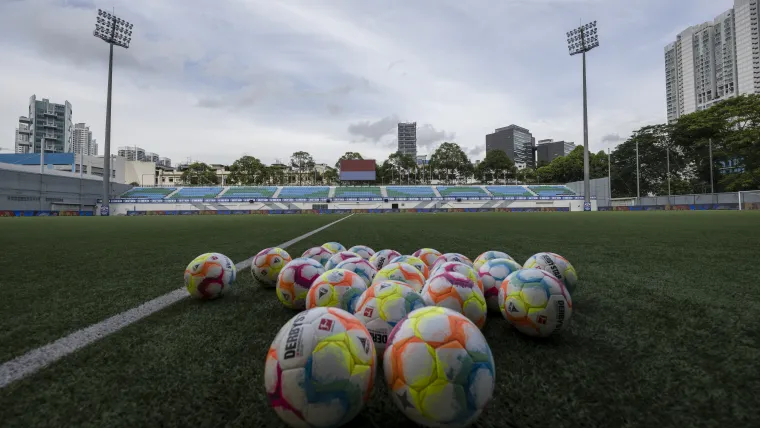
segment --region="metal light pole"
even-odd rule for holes
[[[640,205],[640,181],[639,160],[639,148],[638,139],[636,142],[636,166],[637,188],[637,205]]]
[[[586,68],[586,53],[599,46],[598,33],[597,35],[596,21],[583,25],[567,33],[567,37],[569,52],[571,56],[582,54],[583,72],[583,103],[584,137],[584,210],[590,210],[590,175],[589,158],[588,135],[587,89]]]
[[[709,142],[709,154],[710,170],[710,174],[711,194],[715,195],[714,194],[714,184],[713,169],[713,165],[712,144],[712,140],[710,137]]]
[[[612,197],[612,193],[611,192],[612,188],[611,179],[611,150],[612,149],[608,148],[608,186],[609,198],[611,202]]]
[[[109,209],[111,166],[110,140],[111,128],[112,83],[113,63],[113,53],[114,45],[128,49],[131,38],[133,25],[122,19],[99,8],[95,29],[93,35],[101,39],[109,44],[109,63],[107,97],[103,173],[103,193],[101,209],[101,215],[109,215]]]

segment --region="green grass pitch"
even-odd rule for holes
[[[537,251],[553,251],[568,257],[581,277],[573,297],[575,310],[569,330],[544,341],[519,336],[499,314],[490,313],[484,331],[497,362],[495,396],[476,425],[484,427],[635,427],[640,426],[697,427],[760,426],[760,287],[755,270],[760,249],[760,212],[613,212],[609,213],[516,213],[355,215],[288,248],[291,256],[327,241],[368,245],[376,250],[391,248],[408,254],[423,246],[475,256],[486,250],[504,250],[521,262]],[[256,287],[248,271],[240,272],[233,292],[218,301],[202,302],[186,299],[95,343],[0,391],[0,419],[3,427],[129,427],[282,426],[267,402],[263,385],[264,355],[276,331],[295,313],[282,307],[273,292]],[[340,218],[336,216],[192,216],[178,217],[4,219],[0,223],[3,276],[0,303],[0,358],[2,362],[181,286],[184,266],[200,252],[219,251],[240,262],[263,248],[284,242]],[[391,404],[380,371],[370,404],[350,426],[414,426]]]

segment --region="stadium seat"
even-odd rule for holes
[[[144,187],[135,187],[121,195],[121,198],[129,198],[152,199],[162,199],[176,190],[176,188],[172,188],[156,187],[152,188]]]
[[[279,198],[292,199],[324,198],[328,198],[330,188],[325,186],[306,186],[302,187],[296,186],[287,186],[282,188],[282,189],[278,196]]]
[[[229,188],[222,197],[227,198],[271,198],[275,193],[278,187],[274,186],[255,187],[249,186],[235,186]]]
[[[377,198],[382,197],[381,189],[378,187],[356,187],[347,186],[343,187],[336,187],[335,192],[335,197],[354,198]]]
[[[178,192],[173,195],[170,199],[194,199],[198,198],[211,199],[216,197],[223,189],[223,187],[182,187]]]
[[[386,188],[388,197],[437,197],[433,190],[430,186],[387,186]]]
[[[437,189],[442,197],[477,197],[481,196],[486,197],[489,195],[480,187],[456,186],[437,186]]]
[[[534,185],[532,186],[528,186],[528,188],[539,196],[576,196],[575,192],[574,192],[567,187],[560,185]]]
[[[536,195],[527,190],[524,186],[514,185],[503,185],[501,186],[487,186],[486,188],[493,196],[506,197],[532,197]]]

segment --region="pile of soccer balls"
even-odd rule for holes
[[[338,426],[348,423],[361,411],[372,390],[378,357],[382,358],[384,375],[394,402],[407,417],[421,425],[443,427],[466,426],[474,422],[492,397],[495,379],[495,368],[491,350],[480,330],[485,324],[488,311],[498,312],[520,332],[531,336],[546,337],[566,328],[572,315],[571,293],[577,281],[577,274],[569,261],[555,253],[537,253],[521,265],[503,251],[486,251],[472,261],[464,255],[422,248],[410,256],[388,249],[376,252],[364,245],[347,249],[337,242],[329,242],[319,247],[310,248],[299,258],[294,259],[282,248],[266,248],[252,258],[251,271],[255,280],[264,287],[273,288],[283,306],[300,311],[279,330],[266,355],[265,384],[270,404],[281,419],[291,426]],[[185,280],[189,293],[200,298],[216,298],[235,278],[235,268],[231,261],[221,254],[211,253],[197,257],[186,269]]]

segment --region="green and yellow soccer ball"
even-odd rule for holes
[[[512,273],[500,285],[498,297],[500,310],[505,319],[519,331],[524,334],[536,337],[546,337],[559,332],[568,327],[573,311],[572,301],[569,293],[562,282],[549,272],[538,269],[523,269]]]
[[[548,272],[564,283],[565,287],[573,294],[578,278],[576,270],[570,262],[565,258],[558,254],[550,252],[543,252],[535,254],[528,259],[523,265],[524,269],[534,268],[543,270]]]

